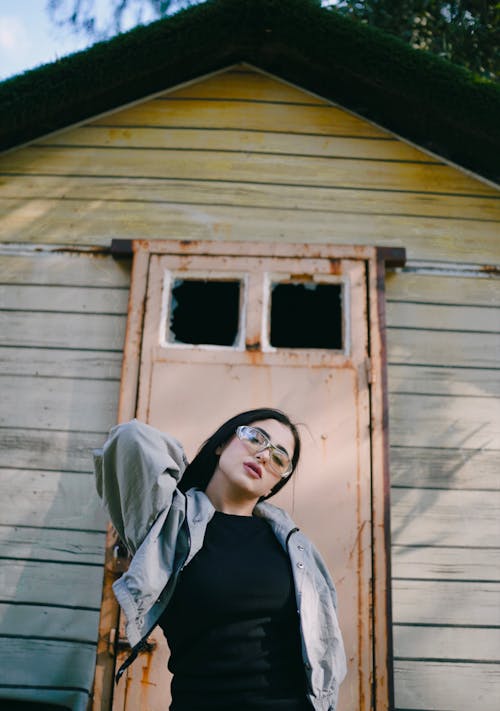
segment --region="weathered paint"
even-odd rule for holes
[[[5,178],[0,186],[0,241],[106,245],[115,236],[158,239],[166,236],[194,240],[252,240],[264,237],[271,242],[330,242],[406,246],[411,259],[475,261],[478,253],[485,264],[496,264],[499,213],[496,188],[453,167],[341,108],[254,70],[241,74],[229,70],[200,82],[54,135],[0,158],[0,168]],[[255,87],[266,102],[249,100],[249,92]],[[296,97],[293,103],[281,103],[280,96],[291,93]]]
[[[383,362],[379,357],[368,366],[362,332],[366,331],[365,296],[359,297],[355,289],[366,288],[365,277],[360,278],[358,271],[371,260],[375,269],[377,253],[371,248],[345,247],[340,249],[324,246],[320,249],[321,254],[298,259],[299,250],[282,246],[277,249],[268,245],[216,244],[141,243],[131,245],[134,252],[146,264],[145,255],[152,253],[149,276],[147,274],[148,294],[145,293],[146,274],[138,268],[134,270],[143,285],[131,285],[147,304],[143,334],[143,351],[141,372],[135,371],[123,385],[124,390],[133,394],[138,387],[139,397],[137,415],[143,419],[156,421],[159,415],[151,398],[158,399],[158,380],[152,387],[150,356],[156,364],[155,373],[162,362],[168,365],[168,372],[175,371],[177,380],[186,363],[192,362],[192,367],[204,369],[208,363],[219,364],[225,371],[229,362],[233,378],[237,370],[238,379],[251,377],[255,381],[250,391],[259,391],[261,382],[271,381],[273,373],[285,372],[292,362],[297,369],[293,382],[297,388],[299,373],[309,371],[310,393],[316,370],[322,382],[326,367],[331,371],[327,382],[332,385],[331,372],[337,372],[339,382],[341,372],[351,373],[354,361],[357,375],[353,382],[364,383],[362,390],[356,384],[352,395],[359,404],[360,417],[369,417],[366,396],[367,381],[373,380],[373,367],[383,367]],[[230,274],[247,272],[252,295],[247,303],[247,327],[262,340],[262,305],[259,291],[266,288],[266,279],[258,275],[267,270],[273,273],[279,271],[282,279],[290,270],[294,275],[306,273],[317,280],[328,278],[334,265],[335,280],[347,278],[345,304],[347,321],[354,319],[351,309],[355,306],[356,322],[351,343],[346,342],[345,351],[312,353],[305,350],[268,352],[251,347],[243,350],[202,347],[181,348],[157,346],[159,323],[165,320],[163,287],[165,267],[175,270],[190,268],[195,273],[202,271],[208,276],[221,273],[223,263]],[[370,708],[372,692],[371,684],[380,677],[383,681],[378,693],[380,709],[389,708],[390,701],[385,680],[388,674],[387,640],[391,625],[386,617],[384,627],[382,607],[379,614],[377,632],[383,639],[374,641],[374,629],[370,616],[372,592],[371,553],[370,539],[374,530],[369,522],[373,514],[366,484],[366,463],[360,464],[367,455],[366,422],[361,428],[358,421],[358,430],[351,443],[358,443],[356,486],[356,506],[359,523],[349,546],[350,553],[346,558],[357,572],[358,588],[356,613],[347,616],[356,631],[358,652],[350,656],[351,672],[350,693],[346,685],[343,692],[346,699],[356,697],[357,709]],[[114,709],[133,709],[139,694],[148,709],[165,703],[164,672],[151,677],[155,654],[143,652],[135,668],[129,670],[127,683],[115,694]],[[340,566],[339,594],[347,607],[350,594],[345,587],[346,574]],[[142,313],[142,305],[131,302],[129,333],[133,333],[137,315]],[[383,482],[382,462],[372,459],[373,476]],[[388,579],[373,585],[382,589],[378,599],[385,602]],[[133,335],[125,350],[131,353],[138,350],[137,340]],[[372,406],[380,397],[378,386],[371,385]],[[326,450],[326,434],[322,440],[325,462],[331,462],[331,453]],[[316,536],[321,536],[316,502],[314,515]],[[375,673],[371,670],[372,658],[384,668]],[[346,625],[347,642],[351,646],[354,640]],[[215,254],[216,270],[210,268],[212,250]],[[192,448],[192,433],[183,437]],[[305,491],[295,499],[295,490],[291,498],[296,502],[301,501]],[[200,397],[197,392],[197,404],[211,398]],[[381,494],[380,505],[387,503],[387,497]],[[383,564],[379,559],[379,573],[383,577]],[[304,253],[310,253],[310,246],[304,245]],[[165,256],[155,256],[156,248]],[[382,430],[378,434],[382,441],[385,435]],[[164,408],[160,408],[161,417],[165,417]],[[373,433],[377,433],[377,426],[372,424]],[[217,377],[213,370],[210,379]],[[300,487],[300,480],[293,487]],[[373,644],[377,650],[374,657]]]
[[[37,483],[26,492],[23,472],[11,487],[11,496],[37,512],[35,490],[50,498],[49,475],[63,471],[89,472],[89,449],[100,444],[105,434],[92,432],[93,413],[103,408],[116,420],[120,352],[123,342],[125,316],[105,317],[84,312],[87,289],[97,286],[121,289],[129,287],[128,260],[113,261],[107,256],[111,237],[195,239],[201,246],[206,239],[264,240],[275,245],[294,242],[379,244],[407,247],[410,263],[388,275],[388,352],[391,401],[391,444],[395,631],[405,623],[440,634],[443,619],[460,631],[464,649],[479,623],[487,636],[497,623],[497,568],[491,548],[470,548],[470,534],[480,542],[499,515],[496,452],[490,447],[498,428],[492,398],[498,397],[497,374],[500,346],[497,333],[499,200],[496,188],[455,168],[385,132],[377,133],[339,108],[330,112],[331,126],[326,128],[324,101],[258,72],[239,74],[229,72],[192,86],[190,100],[176,116],[186,115],[187,128],[149,128],[149,109],[143,111],[143,126],[111,126],[113,115],[106,116],[107,125],[72,128],[46,140],[40,175],[30,170],[30,147],[22,148],[21,175],[3,174],[0,189],[1,281],[19,285],[24,312],[3,311],[1,361],[4,383],[27,375],[34,398],[12,397],[3,401],[8,426],[0,429],[3,467],[25,468]],[[500,691],[488,665],[471,652],[464,662],[456,661],[450,640],[437,663],[428,652],[410,659],[398,633],[395,646],[396,704],[402,708],[488,708]],[[55,590],[69,585],[67,560],[95,561],[103,544],[100,532],[50,529],[51,513],[47,507],[46,528],[35,528],[9,503],[9,526],[0,528],[1,544],[6,555],[38,561],[29,571],[34,591],[45,567],[51,566]],[[37,684],[36,672],[44,673],[44,683],[63,663],[62,643],[45,642],[42,666],[38,642],[9,639],[9,651],[2,656],[3,669],[31,671],[31,683]],[[198,180],[196,153],[185,151],[185,179],[144,178],[142,151],[152,150],[166,156],[187,148],[211,149],[217,170],[208,182]],[[232,108],[235,98],[281,100],[290,90],[299,106],[286,108],[298,132],[277,132],[272,112],[255,117],[257,131],[244,130]],[[101,168],[86,173],[77,156],[97,156],[108,147],[126,169],[121,177],[103,176]],[[69,375],[78,394],[86,391],[83,376],[92,380],[113,379],[116,386],[98,389],[91,408],[76,409]],[[215,127],[194,126],[201,104],[196,98],[229,98],[224,115],[207,112]],[[293,154],[298,176],[313,166],[319,178],[308,184],[270,182],[291,163],[286,154]],[[71,317],[51,297],[52,287],[81,286]],[[320,176],[326,163],[348,166],[354,183],[325,183]],[[255,182],[233,182],[226,157],[254,165]],[[34,415],[61,412],[60,405],[68,410],[57,430],[48,418],[44,429]],[[43,170],[52,153],[72,175],[50,175]],[[65,516],[61,488],[53,512],[66,527],[76,525]],[[320,102],[320,136],[309,135],[316,107],[301,105]],[[258,170],[275,153],[277,168],[271,175]],[[400,174],[406,180],[407,192],[393,179]],[[386,170],[388,160],[401,163],[401,168]],[[39,689],[34,699],[51,702]],[[489,321],[489,332],[473,332]],[[49,311],[38,312],[39,297]],[[433,186],[425,177],[440,176]],[[88,483],[77,499],[88,496]],[[83,528],[89,512],[81,511]]]

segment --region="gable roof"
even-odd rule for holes
[[[500,87],[429,53],[412,49],[401,40],[320,6],[317,0],[210,0],[145,27],[140,27],[78,53],[0,83],[0,150],[4,150],[238,62],[244,61],[342,105],[447,159],[493,180],[499,180],[500,128]]]

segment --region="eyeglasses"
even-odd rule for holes
[[[257,428],[249,426],[239,426],[236,431],[237,436],[246,446],[250,453],[257,454],[269,448],[269,467],[273,472],[281,477],[285,477],[292,472],[292,463],[289,455],[285,450],[273,444],[267,435]]]

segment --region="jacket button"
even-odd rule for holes
[[[301,545],[298,545],[297,548],[299,551],[303,551],[304,549],[305,548]]]
[[[303,562],[299,562],[298,561],[297,566],[299,569],[303,569],[304,568],[304,564]]]

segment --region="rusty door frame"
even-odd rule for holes
[[[301,257],[362,260],[366,262],[370,411],[371,433],[372,528],[371,537],[373,544],[372,554],[373,666],[374,673],[372,708],[377,711],[392,711],[394,706],[391,586],[390,527],[390,491],[385,322],[385,267],[404,266],[406,257],[404,248],[323,244],[282,244],[259,242],[220,242],[173,240],[119,240],[112,240],[110,253],[116,258],[133,257],[127,324],[123,357],[117,423],[125,422],[134,417],[137,400],[142,334],[150,257],[154,254],[223,256]],[[119,627],[119,607],[111,588],[115,578],[113,554],[116,538],[112,527],[108,525],[104,566],[103,586],[94,685],[89,707],[93,711],[110,711],[112,705],[117,631]]]

